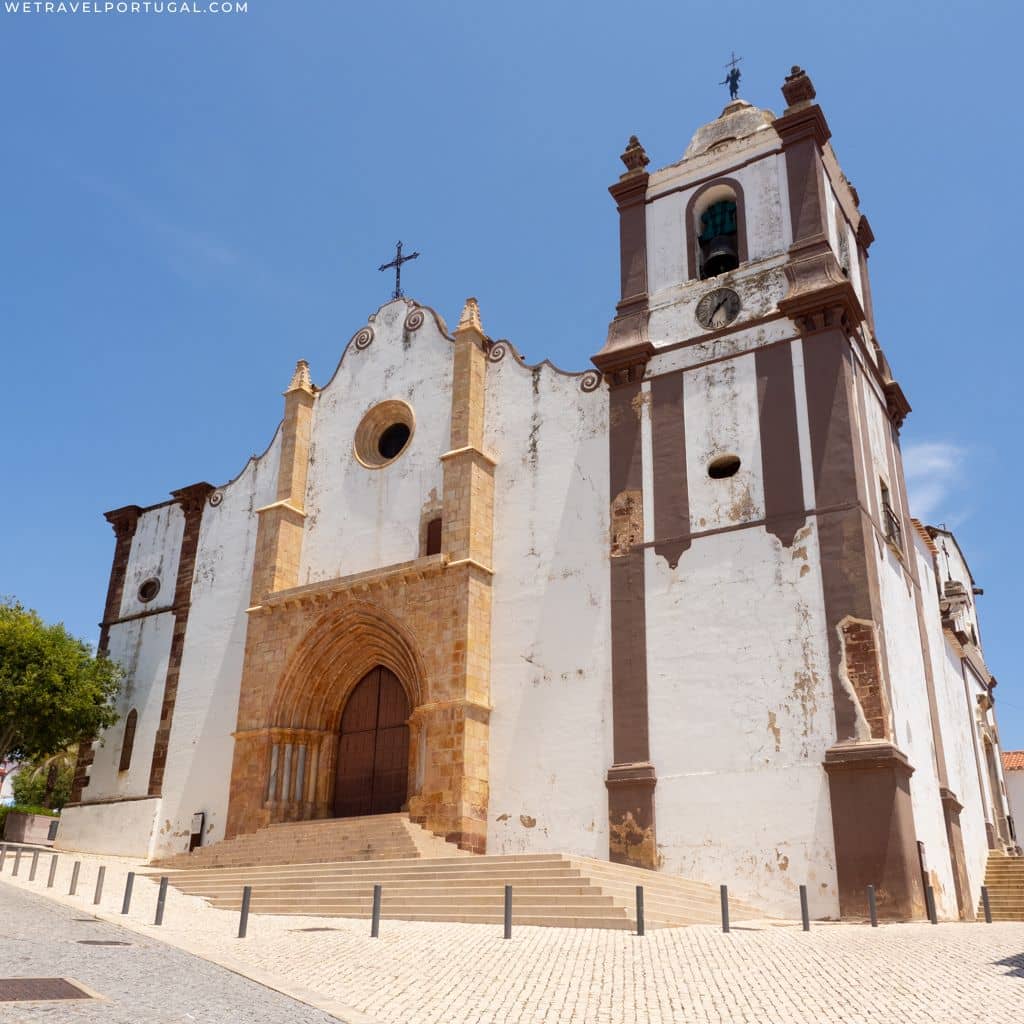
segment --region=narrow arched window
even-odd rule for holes
[[[125,722],[123,740],[120,757],[119,772],[127,771],[130,767],[138,716],[137,711],[132,708],[126,717]]]

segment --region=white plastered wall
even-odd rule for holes
[[[145,616],[112,625],[109,630],[108,655],[124,669],[124,679],[116,704],[119,720],[94,743],[94,760],[89,771],[89,783],[83,792],[83,802],[140,796],[147,794],[154,742],[159,723],[174,619],[170,610],[174,597],[184,518],[180,506],[175,502],[144,512],[139,518],[131,545],[119,617],[148,612]],[[118,771],[124,735],[124,719],[132,708],[139,713],[129,770]],[[144,603],[138,599],[138,586],[150,577],[160,580],[160,590],[154,600]]]
[[[1017,844],[1022,844],[1021,831],[1024,827],[1024,770],[1020,769],[1004,770],[1004,776],[1010,813],[1013,818],[1017,832]]]
[[[159,797],[137,800],[66,807],[61,814],[59,831],[54,845],[56,849],[88,853],[96,853],[145,859],[152,857],[152,844],[161,802]]]
[[[926,875],[935,892],[937,914],[941,917],[956,919],[958,914],[952,868],[936,766],[930,708],[916,605],[915,589],[908,570],[876,529],[875,541],[889,678],[894,742],[907,756],[914,770],[909,782],[917,841],[924,844]],[[918,558],[915,546],[916,533],[907,530],[903,537],[905,559]]]
[[[372,319],[373,343],[361,350],[350,344],[331,382],[319,393],[314,407],[306,501],[307,518],[300,567],[299,584],[336,578],[421,557],[421,525],[425,509],[441,505],[444,466],[438,458],[450,449],[451,389],[453,346],[427,310],[419,330],[407,331],[402,325],[413,305],[399,299],[382,307]],[[415,430],[407,449],[399,459],[379,469],[368,469],[354,457],[353,438],[364,413],[388,398],[405,401],[415,414]]]
[[[65,809],[56,845],[60,848],[99,852],[115,850],[140,857],[149,854],[159,799],[146,799],[155,737],[159,726],[174,619],[169,607],[173,601],[184,519],[180,506],[175,503],[154,508],[139,516],[129,556],[120,616],[129,616],[145,611],[152,613],[109,627],[108,654],[125,672],[116,706],[120,720],[94,742],[94,760],[89,769],[89,783],[83,792],[84,806]],[[138,717],[130,765],[126,771],[119,770],[124,734],[124,719],[133,708]],[[146,604],[138,599],[138,586],[153,576],[161,581],[159,594]]]
[[[674,569],[650,548],[645,559],[649,709],[652,759],[659,775],[655,795],[658,844],[664,870],[716,884],[727,881],[732,891],[771,912],[792,916],[798,909],[798,886],[807,883],[813,916],[838,915],[834,847],[827,779],[820,763],[835,734],[816,528],[810,518],[789,549],[760,525],[695,538]],[[693,530],[720,530],[764,517],[755,360],[749,355],[687,372],[684,387],[687,474]],[[712,481],[707,474],[708,461],[727,450],[741,456],[741,469],[733,478]],[[809,476],[809,452],[801,452]]]
[[[917,842],[923,843],[927,877],[935,893],[937,914],[941,917],[956,919],[958,912],[952,866],[939,787],[923,649],[917,612],[917,594],[910,569],[913,559],[919,559],[918,538],[910,523],[901,519],[898,479],[892,476],[898,454],[890,450],[894,442],[887,412],[867,373],[859,373],[856,381],[861,400],[854,409],[859,436],[867,441],[867,462],[863,473],[868,491],[868,506],[875,520],[873,539],[882,614],[882,629],[890,692],[890,717],[895,745],[906,754],[914,770],[909,783]],[[880,483],[885,480],[893,509],[902,522],[901,554],[884,538]],[[930,571],[921,581],[928,588],[933,577]],[[858,455],[863,453],[863,444],[857,444]]]
[[[606,772],[611,762],[611,687],[609,614],[607,392],[582,393],[579,376],[564,375],[545,365],[526,369],[511,354],[487,367],[486,445],[496,455],[492,634],[488,852],[498,854],[559,850],[606,859],[608,847]]]
[[[279,430],[264,455],[250,460],[239,476],[216,492],[216,505],[207,504],[201,522],[190,608],[163,784],[163,800],[154,840],[154,855],[161,856],[188,849],[193,812],[205,812],[204,846],[223,838],[233,755],[232,733],[236,724],[258,518],[255,510],[275,500],[281,436]]]

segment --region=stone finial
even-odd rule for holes
[[[481,340],[486,337],[483,328],[477,299],[473,297],[468,297],[465,302],[455,333],[457,335],[467,331],[474,331]]]
[[[636,136],[632,134],[625,150],[620,157],[627,169],[627,173],[641,172],[651,162],[646,152]]]
[[[290,383],[285,394],[298,390],[302,390],[313,394],[313,387],[309,370],[308,362],[303,359],[298,360]]]
[[[803,69],[798,66],[793,66],[789,75],[785,79],[781,89],[789,108],[801,103],[808,103],[814,100],[816,93],[811,79]]]

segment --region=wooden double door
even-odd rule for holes
[[[409,704],[404,689],[396,676],[383,666],[369,672],[357,685],[348,698],[341,717],[334,804],[335,817],[344,817],[399,812],[408,796]]]

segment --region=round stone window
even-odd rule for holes
[[[138,593],[138,598],[140,602],[147,603],[153,600],[158,594],[160,590],[160,580],[154,577],[146,580],[139,586]]]
[[[354,441],[354,452],[359,462],[368,468],[382,468],[396,459],[407,449],[415,430],[415,419],[411,406],[400,400],[388,400],[373,407],[364,416],[356,430]]]

